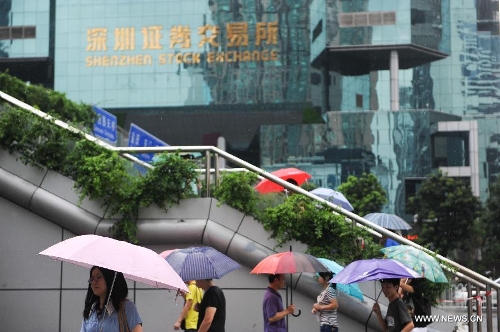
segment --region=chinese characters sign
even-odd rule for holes
[[[217,62],[278,61],[278,49],[272,48],[278,45],[278,22],[257,22],[251,30],[247,22],[232,22],[226,24],[223,34],[219,26],[209,25],[200,26],[194,29],[187,25],[172,26],[167,34],[161,25],[146,26],[137,31],[135,27],[118,27],[111,31],[107,28],[91,28],[87,30],[87,44],[86,51],[89,55],[85,59],[86,67],[142,66],[152,65],[155,61],[158,65],[175,64],[199,64],[204,57],[208,63]],[[126,54],[127,51],[135,51],[142,50],[143,54]],[[121,53],[119,55],[105,55],[110,50]],[[228,50],[222,51],[216,51],[223,43]],[[198,38],[197,44],[191,38],[195,33]],[[196,46],[201,52],[192,51]],[[208,46],[210,51],[204,50]]]
[[[131,124],[129,132],[128,147],[147,147],[168,146],[168,144],[159,139],[153,135],[149,133],[133,123]],[[137,154],[136,157],[141,160],[145,162],[151,163],[153,161],[154,153],[143,153],[141,154]]]
[[[117,141],[117,120],[116,116],[95,105],[91,106],[98,116],[94,124],[93,131],[95,136],[105,139],[110,142],[115,144]]]

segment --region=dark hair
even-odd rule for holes
[[[104,278],[107,288],[106,300],[110,295],[110,300],[114,307],[117,312],[120,308],[120,305],[123,300],[127,298],[128,294],[128,287],[124,277],[123,273],[96,266],[93,266],[90,271],[90,277],[92,277],[92,272],[96,269],[100,270]],[[93,293],[91,286],[91,284],[89,284],[85,301],[85,305],[83,313],[83,318],[88,319],[90,315],[90,311],[94,305],[96,306],[95,310],[103,309],[99,307],[100,303],[100,298]],[[113,280],[115,277],[116,272],[116,278],[113,285]],[[113,288],[111,290],[112,284]]]
[[[317,274],[321,277],[326,281],[328,281],[332,279],[334,274],[333,273],[333,272],[328,271],[326,272],[318,272]],[[330,282],[329,287],[333,287],[331,288],[336,289],[336,283],[331,283]]]
[[[280,274],[269,274],[268,279],[269,283],[272,283],[282,275]]]
[[[327,272],[318,272],[318,275],[324,279],[327,280],[327,281],[332,279],[333,277],[333,273],[329,271]]]
[[[390,283],[394,285],[395,286],[399,286],[400,284],[400,278],[385,278],[387,279],[382,279],[381,278],[380,283]]]

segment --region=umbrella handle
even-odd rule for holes
[[[292,313],[292,316],[297,317],[301,315],[301,310],[299,309],[297,314]]]

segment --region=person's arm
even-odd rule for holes
[[[332,298],[331,300],[330,298],[330,303],[326,304],[315,303],[313,306],[313,307],[316,311],[329,310],[333,310],[338,309],[338,302],[336,298]]]
[[[415,291],[413,287],[409,284],[405,283],[403,277],[400,281],[400,288],[404,291],[411,293],[414,293]]]
[[[282,319],[288,315],[293,313],[295,310],[295,305],[292,304],[282,311],[278,312],[272,317],[271,317],[268,319],[270,323],[273,323],[278,321]]]
[[[207,307],[205,311],[205,315],[203,320],[198,330],[198,332],[207,332],[211,325],[213,321],[217,308],[215,307]]]
[[[409,321],[401,331],[402,332],[409,332],[414,329],[414,325],[412,321],[410,321],[410,323]]]
[[[186,299],[184,306],[178,319],[174,324],[174,330],[179,330],[182,320],[185,319],[191,307],[193,300],[191,299],[187,300]]]
[[[131,332],[143,332],[142,326],[143,325],[139,324],[137,325],[133,328]]]
[[[142,320],[141,320],[139,315],[137,309],[132,301],[128,300],[126,300],[123,305],[125,305],[125,311],[127,322],[128,325],[131,332],[143,332],[142,325]]]
[[[333,310],[338,309],[338,303],[337,299],[335,295],[335,291],[334,291],[330,288],[329,288],[326,293],[326,294],[321,302],[330,302],[327,304],[314,303],[313,307],[316,311],[329,310]]]
[[[382,331],[387,331],[388,329],[385,321],[383,318],[381,313],[379,304],[376,301],[373,306],[373,313],[374,311],[376,315],[380,326],[382,329]]]

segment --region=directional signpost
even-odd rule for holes
[[[98,116],[97,120],[94,124],[93,131],[95,136],[103,139],[113,144],[117,144],[117,120],[116,116],[93,104],[92,108]]]
[[[169,145],[156,137],[147,132],[133,123],[132,123],[130,127],[129,133],[128,146],[131,147],[148,147],[165,146],[169,146]],[[141,160],[145,162],[150,163],[153,161],[154,153],[144,153],[140,154],[137,154],[136,157]]]

